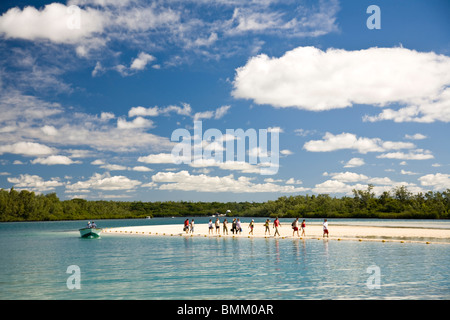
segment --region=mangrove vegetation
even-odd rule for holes
[[[18,191],[13,188],[9,190],[0,189],[0,221],[40,221],[94,219],[115,219],[174,216],[209,216],[216,213],[225,213],[230,210],[232,216],[273,217],[334,218],[377,218],[430,219],[450,219],[450,188],[442,192],[430,191],[426,193],[411,194],[405,186],[397,187],[390,191],[377,196],[372,191],[374,187],[370,184],[366,190],[353,190],[353,196],[332,197],[328,194],[283,196],[274,201],[258,202],[201,202],[179,201],[150,202],[136,201],[88,201],[84,199],[60,200],[55,193],[39,194],[25,190]]]

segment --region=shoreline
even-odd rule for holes
[[[297,236],[297,231],[293,237],[293,230],[290,225],[284,224],[279,228],[280,236],[273,237],[274,232],[273,223],[270,227],[270,236],[264,232],[265,228],[263,223],[255,223],[253,235],[249,233],[248,223],[243,223],[241,234],[232,234],[230,230],[231,224],[228,227],[228,235],[223,233],[223,225],[220,226],[220,233],[216,233],[215,227],[212,234],[208,231],[208,224],[196,224],[193,233],[187,233],[183,231],[183,225],[177,224],[107,228],[102,229],[105,235],[165,236],[200,237],[231,238],[255,238],[278,239],[298,239],[302,240],[309,239],[320,240],[325,239],[340,241],[365,241],[386,242],[440,244],[450,244],[450,230],[446,229],[415,227],[392,227],[337,225],[329,225],[329,237],[323,238],[323,230],[321,225],[313,224],[307,225],[305,229],[305,236]],[[301,235],[301,228],[298,233]]]

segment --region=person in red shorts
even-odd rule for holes
[[[298,223],[299,218],[297,217],[295,221],[292,224],[293,232],[293,236],[294,238],[295,232],[297,232],[297,236],[299,237],[299,221]]]
[[[329,236],[328,225],[327,219],[324,219],[323,226],[323,236],[324,238],[326,233],[328,239]]]

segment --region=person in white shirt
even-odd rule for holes
[[[190,232],[193,233],[194,233],[194,219],[192,219],[190,225]]]
[[[328,239],[329,233],[328,228],[328,224],[327,219],[324,219],[323,226],[323,236],[324,238],[326,233],[327,237]]]

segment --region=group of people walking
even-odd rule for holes
[[[298,237],[306,236],[306,222],[304,218],[300,225],[299,218],[296,218],[291,224],[293,231],[292,237],[294,237],[296,232]],[[220,235],[220,221],[217,217],[214,223],[213,223],[212,219],[209,220],[208,225],[208,234],[212,235],[216,234]],[[234,234],[241,234],[243,230],[241,222],[239,218],[234,218],[232,222],[230,231]],[[194,218],[189,223],[189,219],[184,220],[184,226],[183,230],[187,233],[194,233]],[[274,236],[280,236],[279,228],[282,226],[277,216],[273,223]],[[222,235],[228,235],[228,222],[226,218],[222,221]],[[270,226],[270,219],[266,219],[264,224],[265,230],[265,235],[269,234],[269,236],[271,235]],[[327,219],[324,219],[323,226],[323,237],[328,236],[328,224]],[[254,219],[252,219],[248,227],[250,230],[248,235],[253,235],[255,224]],[[299,234],[301,229],[301,235]]]
[[[241,222],[239,218],[234,218],[231,224],[231,228],[230,231],[234,234],[242,233],[242,227]],[[214,227],[213,228],[213,224],[212,219],[209,220],[208,225],[209,234],[214,234],[214,229],[215,227],[215,234],[220,234],[220,221],[217,217],[214,223]],[[223,235],[228,235],[228,221],[225,217],[222,224],[223,228]],[[252,225],[254,221],[253,218],[251,223]]]

